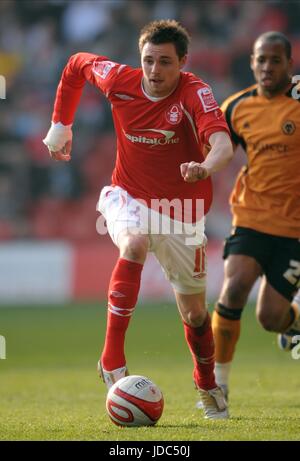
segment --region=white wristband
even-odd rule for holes
[[[43,143],[47,146],[50,151],[55,152],[60,151],[64,147],[67,142],[72,140],[72,124],[68,125],[64,125],[60,122],[56,123],[52,122],[49,130],[46,136],[43,140]]]

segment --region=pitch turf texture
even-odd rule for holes
[[[230,404],[231,419],[226,421],[207,421],[203,419],[201,410],[194,408],[197,397],[191,378],[192,363],[184,339],[182,326],[174,304],[163,303],[159,305],[148,305],[138,306],[129,329],[126,343],[128,362],[131,373],[148,376],[162,388],[165,400],[164,413],[156,426],[148,428],[120,428],[111,423],[105,411],[105,387],[97,377],[95,367],[104,337],[106,313],[105,305],[87,304],[56,307],[47,305],[42,308],[14,307],[0,309],[0,334],[6,337],[6,360],[0,360],[0,440],[86,440],[133,441],[256,440],[300,440],[299,360],[291,359],[291,354],[278,351],[276,344],[276,335],[264,332],[255,321],[253,308],[248,308],[244,314],[242,333],[231,375]]]

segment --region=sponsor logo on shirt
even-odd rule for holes
[[[93,72],[97,75],[102,79],[106,79],[112,68],[116,66],[116,63],[109,61],[97,61],[99,62],[95,62],[93,68]]]
[[[279,153],[279,154],[288,152],[289,148],[287,144],[279,143],[263,143],[247,141],[247,146],[255,151],[259,154],[263,153],[267,151],[275,152]]]
[[[214,98],[211,88],[205,87],[204,88],[200,88],[197,92],[198,95],[200,99],[205,113],[209,112],[218,108],[218,105]]]
[[[142,130],[137,130],[135,131],[152,132],[157,133],[162,136],[148,137],[141,135],[134,135],[127,133],[123,130],[124,134],[127,139],[133,143],[149,144],[153,147],[158,146],[162,146],[172,144],[179,144],[179,138],[174,138],[175,131],[166,130],[152,129],[144,129]]]
[[[166,120],[171,124],[176,124],[180,123],[181,120],[183,115],[181,108],[178,104],[173,104],[166,112]]]

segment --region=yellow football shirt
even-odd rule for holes
[[[292,97],[292,88],[288,93],[276,96],[270,99],[257,95],[257,84],[231,96],[223,103],[222,108],[231,131],[232,139],[235,144],[241,144],[247,153],[247,165],[242,168],[238,175],[230,199],[233,215],[233,225],[247,227],[270,234],[285,237],[300,238],[300,100]]]

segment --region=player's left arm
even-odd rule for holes
[[[226,131],[219,131],[212,133],[209,137],[209,143],[211,148],[204,161],[200,163],[192,161],[192,162],[185,163],[180,166],[183,179],[187,182],[194,182],[205,179],[212,174],[224,168],[233,156],[233,150],[231,138]]]
[[[192,82],[186,93],[184,102],[187,109],[190,113],[197,133],[197,141],[201,150],[201,156],[203,160],[198,163],[194,161],[180,165],[182,178],[187,182],[194,182],[205,179],[212,174],[223,168],[229,162],[233,155],[232,142],[230,136],[230,131],[223,114],[218,105],[215,99],[211,87],[200,81]],[[203,146],[208,146],[210,150],[204,159],[203,157]]]

